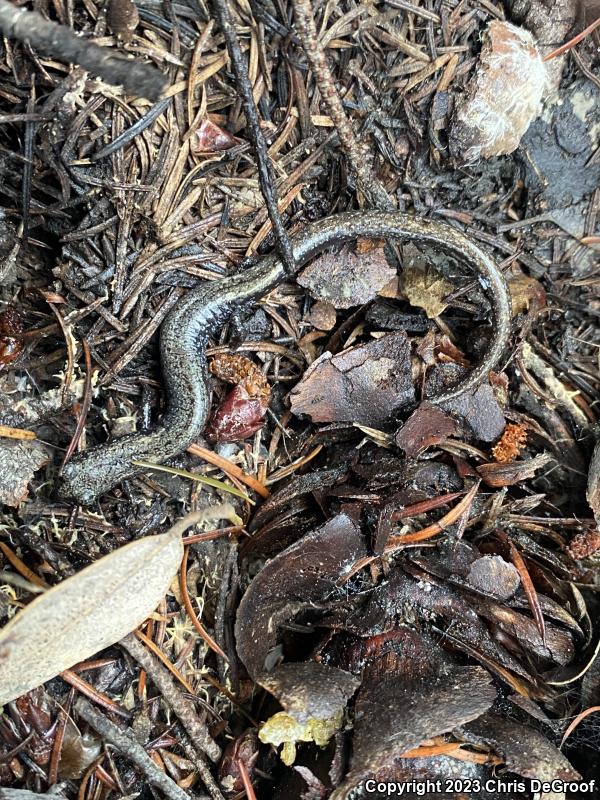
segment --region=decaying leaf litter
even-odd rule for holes
[[[259,180],[248,108],[225,45],[223,9],[192,3],[64,3],[58,0],[35,9],[90,41],[152,68],[166,94],[148,99],[100,79],[89,61],[69,67],[55,54],[4,37],[0,62],[0,489],[3,506],[0,539],[0,797],[24,798],[51,792],[62,797],[363,797],[366,779],[407,782],[412,780],[513,781],[510,791],[482,788],[478,797],[528,797],[527,780],[589,781],[598,770],[600,663],[597,626],[599,475],[596,403],[600,381],[597,284],[600,98],[596,6],[564,0],[439,2],[228,4],[272,165]],[[500,263],[511,291],[514,330],[503,361],[480,387],[440,406],[426,400],[461,378],[479,360],[492,326],[485,290],[457,261],[434,249],[364,239],[321,256],[228,324],[211,344],[214,412],[205,436],[163,470],[148,468],[87,507],[74,507],[54,494],[64,458],[120,434],[150,428],[165,407],[156,337],[164,317],[193,287],[242,269],[312,221],[346,209],[395,208],[461,228]],[[204,520],[180,538],[187,510]]]

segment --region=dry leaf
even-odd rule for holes
[[[405,333],[401,331],[333,355],[327,350],[308,368],[303,377],[290,394],[291,410],[295,415],[308,414],[314,422],[335,422],[346,421],[374,427],[387,422],[394,413],[414,400],[409,343]]]
[[[166,533],[140,539],[104,557],[35,599],[0,631],[0,705],[10,701],[114,643],[133,630],[156,608],[176,573],[183,554],[181,531],[196,521],[191,514]]]
[[[34,474],[38,470],[48,462],[48,456],[44,447],[39,442],[25,441],[14,442],[8,440],[0,442],[0,503],[13,507],[17,507],[28,497],[28,485]]]
[[[428,266],[424,268],[418,265],[414,265],[405,269],[402,275],[401,289],[408,299],[411,305],[423,309],[429,318],[434,318],[440,315],[446,309],[447,303],[443,301],[452,291],[454,287],[436,270]]]
[[[389,284],[396,276],[396,272],[388,263],[382,246],[372,246],[369,240],[366,246],[357,245],[355,253],[348,246],[342,247],[338,253],[326,253],[317,258],[298,275],[298,283],[309,290],[312,296],[319,300],[328,302],[336,309],[346,309],[354,306],[363,305],[376,297],[377,293]]]

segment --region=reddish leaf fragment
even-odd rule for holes
[[[254,398],[250,396],[244,384],[239,384],[230,391],[212,418],[206,430],[205,435],[208,440],[214,442],[236,442],[248,438],[263,426],[268,404],[263,398]]]
[[[344,309],[365,304],[370,301],[392,280],[396,278],[396,272],[388,263],[382,247],[371,247],[361,252],[353,252],[349,246],[343,246],[338,253],[326,253],[317,258],[301,271],[297,279],[299,284],[308,289],[312,296],[320,300],[326,301],[338,309]]]
[[[23,341],[21,337],[24,327],[21,316],[16,308],[12,305],[7,305],[0,314],[0,366],[11,363],[17,359],[23,350]]]
[[[532,581],[525,562],[520,552],[506,535],[501,536],[509,547],[511,560],[519,573],[523,587],[525,593],[543,643],[545,646],[546,635],[544,618],[535,587]]]
[[[221,128],[206,117],[201,123],[191,140],[190,144],[192,153],[196,155],[201,154],[227,150],[231,149],[242,141],[229,132]]]
[[[336,355],[326,352],[309,367],[304,376],[291,393],[291,408],[294,415],[308,414],[314,422],[355,422],[372,427],[384,424],[400,409],[414,400],[414,389],[412,381],[409,343],[405,332],[398,332],[369,343],[346,350]]]
[[[408,419],[395,436],[395,444],[402,449],[409,458],[413,457],[426,448],[441,443],[451,436],[455,436],[458,432],[458,423],[438,407],[425,401],[417,409]]]
[[[266,378],[259,368],[247,357],[235,354],[220,354],[213,359],[209,370],[220,379],[235,385],[234,389],[227,395],[207,426],[206,437],[212,442],[234,442],[243,440],[261,428],[271,398],[271,390]]]

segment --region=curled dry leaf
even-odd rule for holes
[[[426,674],[420,679],[374,668],[368,668],[356,702],[352,761],[350,772],[343,784],[332,794],[331,800],[343,800],[352,789],[366,778],[393,764],[402,754],[434,736],[450,731],[458,725],[477,718],[491,707],[496,697],[496,690],[492,684],[490,674],[480,667],[454,667],[437,674]]]
[[[515,461],[504,463],[493,462],[478,466],[477,470],[485,484],[493,488],[499,488],[513,485],[529,478],[534,477],[536,471],[546,465],[553,458],[547,454],[540,454],[534,458],[523,461]]]
[[[393,414],[414,400],[414,389],[412,381],[409,343],[405,332],[398,332],[369,343],[346,350],[336,355],[326,352],[309,367],[302,379],[291,392],[291,408],[294,415],[308,414],[314,422],[353,422],[372,427],[376,427],[388,421]]]
[[[488,26],[484,34],[479,66],[463,100],[458,103],[452,122],[449,139],[451,153],[463,162],[472,163],[479,159],[510,153],[516,149],[529,126],[539,113],[547,79],[546,68],[532,36],[528,31],[506,22],[494,20]]]
[[[45,447],[37,441],[14,441],[3,439],[0,443],[0,503],[16,508],[28,497],[28,485],[35,472],[47,463],[49,459]]]
[[[281,757],[285,764],[290,765],[294,762],[296,741],[313,742],[323,747],[341,726],[347,702],[361,682],[348,672],[316,662],[283,664],[271,671],[257,676],[256,681],[276,697],[285,710],[269,718],[261,728],[259,735],[261,741],[277,746],[284,744]]]
[[[237,614],[235,629],[237,652],[251,676],[264,672],[266,655],[278,640],[278,626],[291,621],[297,613],[306,608],[315,608],[330,596],[336,580],[346,573],[358,559],[367,555],[366,545],[358,526],[347,514],[339,514],[317,530],[310,533],[280,553],[265,565],[249,586],[241,600]]]
[[[155,608],[164,595],[177,571],[183,552],[181,531],[196,521],[195,515],[190,515],[166,533],[137,540],[104,557],[36,598],[0,631],[0,705],[6,703],[119,640],[138,626]]]
[[[365,250],[358,246],[356,253],[348,246],[343,246],[338,253],[326,253],[317,258],[300,272],[297,280],[300,285],[308,289],[312,296],[319,300],[326,301],[336,309],[344,309],[364,304],[374,299],[379,292],[396,277],[396,272],[388,263],[382,247],[371,247]]]

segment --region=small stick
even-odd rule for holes
[[[221,749],[211,737],[205,724],[201,722],[192,703],[183,697],[174,687],[169,673],[165,667],[156,661],[133,634],[130,634],[119,642],[129,654],[138,662],[161,693],[164,699],[178,717],[194,744],[207,755],[214,762],[218,761],[221,755]]]
[[[170,800],[189,800],[189,794],[182,789],[169,777],[160,770],[141,745],[111,722],[94,708],[90,703],[82,698],[79,698],[74,706],[76,713],[101,735],[104,740],[112,745],[136,765],[145,777],[150,785],[155,787],[165,794]]]
[[[341,145],[348,159],[349,164],[356,177],[359,187],[371,205],[382,210],[394,210],[394,206],[385,189],[372,172],[366,154],[355,138],[353,129],[344,109],[330,70],[324,49],[319,41],[310,0],[292,0],[297,30],[307,59],[309,63],[325,105],[338,133]]]
[[[109,83],[123,86],[129,94],[155,101],[166,88],[168,81],[160,71],[151,65],[113,55],[107,48],[101,47],[78,36],[68,27],[46,19],[40,13],[23,9],[6,0],[0,0],[0,31],[7,37],[28,43],[31,47],[45,55],[65,62],[79,65]]]
[[[242,54],[238,39],[231,17],[227,0],[213,0],[213,6],[226,43],[238,90],[240,94],[248,128],[248,133],[256,156],[260,186],[272,224],[279,254],[286,270],[290,275],[295,273],[295,261],[290,240],[279,212],[277,191],[272,163],[268,154],[266,141],[260,125],[258,111],[254,100],[252,88],[249,79],[247,66]]]

